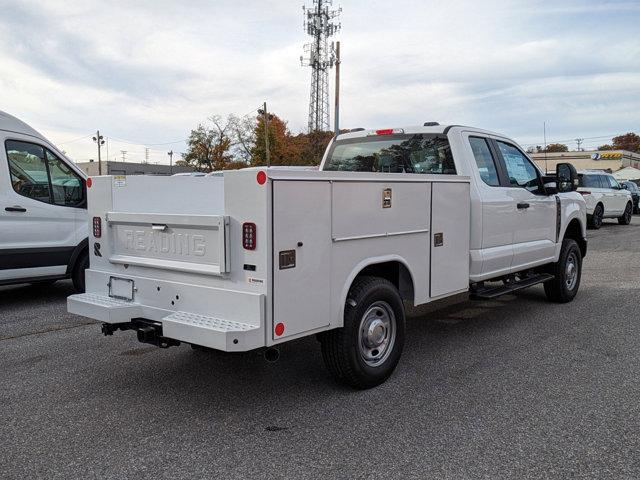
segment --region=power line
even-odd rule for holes
[[[61,145],[71,143],[87,138],[91,137],[94,134],[89,134],[84,136],[70,140],[69,140],[62,142],[57,142],[57,145]]]

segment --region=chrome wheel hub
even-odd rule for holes
[[[578,266],[576,254],[572,252],[568,256],[565,269],[565,281],[566,285],[569,290],[573,290],[577,282],[578,276]]]
[[[382,301],[377,301],[372,304],[363,315],[360,323],[358,343],[359,353],[364,362],[371,366],[376,366],[384,362],[388,357],[392,349],[395,342],[396,328],[396,318],[390,305]]]

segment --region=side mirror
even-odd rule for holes
[[[621,189],[623,189],[628,190],[627,185],[623,184],[620,185]]]
[[[575,191],[578,187],[579,181],[577,172],[574,166],[569,163],[559,163],[556,167],[556,184],[558,193]]]

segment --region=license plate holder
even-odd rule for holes
[[[109,279],[109,297],[118,299],[122,300],[133,301],[134,285],[134,281],[130,279],[126,279],[112,276]]]

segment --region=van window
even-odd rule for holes
[[[83,192],[84,186],[81,177],[77,174],[66,164],[51,152],[47,150],[46,153],[51,182],[51,188],[54,204],[64,206],[78,206],[83,202],[84,198]]]
[[[499,186],[499,180],[494,159],[486,139],[478,137],[469,137],[469,140],[481,179],[488,185],[493,186]]]
[[[7,140],[5,144],[12,186],[16,193],[35,200],[56,205],[74,207],[83,206],[85,197],[84,188],[84,182],[80,176],[70,168],[67,164],[46,148],[33,143],[11,140]]]
[[[512,145],[501,141],[496,142],[504,160],[510,184],[515,187],[523,187],[533,193],[541,193],[541,183],[538,171],[532,163],[519,149]]]
[[[429,134],[402,134],[398,135],[384,135],[341,140],[334,142],[328,155],[324,171],[347,171],[401,173],[434,174],[456,174],[455,166],[449,143],[446,137]]]
[[[50,203],[51,195],[47,167],[45,157],[44,148],[34,144],[23,142],[7,140],[5,145],[9,166],[11,181],[13,189],[20,195],[43,202]]]

